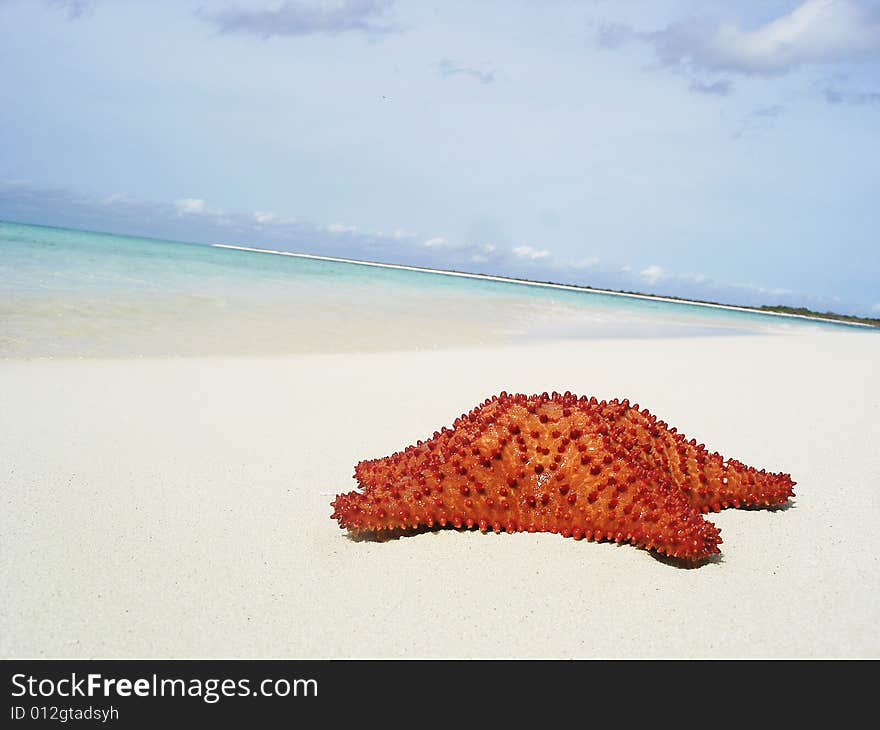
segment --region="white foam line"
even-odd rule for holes
[[[796,318],[814,321],[821,321],[835,324],[871,328],[869,324],[789,313],[768,311],[733,305],[717,304],[652,295],[629,293],[602,289],[516,279],[489,275],[449,271],[422,267],[365,261],[343,258],[216,243],[212,243],[212,247],[309,259],[389,269],[394,269],[449,276],[500,282],[504,283],[573,291],[583,293],[594,293],[629,298],[744,312],[769,316]]]

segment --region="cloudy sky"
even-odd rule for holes
[[[500,2],[201,0],[0,0],[0,219],[200,241],[217,241],[751,304],[780,303],[877,316],[880,299],[880,0],[504,0]]]

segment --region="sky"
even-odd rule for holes
[[[484,1],[302,0],[0,0],[0,219],[193,241],[236,244],[752,305],[781,304],[880,317],[880,0],[524,0]]]

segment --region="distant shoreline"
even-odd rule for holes
[[[880,327],[880,319],[877,324],[867,321],[858,321],[868,318],[859,318],[847,319],[848,315],[840,315],[840,318],[824,316],[820,313],[812,314],[802,314],[765,308],[751,307],[632,292],[619,291],[583,286],[545,282],[494,275],[480,274],[397,264],[352,259],[219,243],[211,243],[212,247],[285,256],[382,268],[403,270],[457,277],[517,284],[572,291],[587,292],[623,297],[744,312],[775,317],[784,317],[826,322],[836,324],[873,329]]]

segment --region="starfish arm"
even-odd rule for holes
[[[795,484],[788,473],[773,473],[747,466],[736,459],[726,459],[717,452],[709,452],[704,445],[693,439],[687,440],[685,436],[645,410],[639,411],[637,407],[630,407],[619,416],[633,426],[639,442],[656,467],[669,475],[686,496],[690,504],[703,512],[715,511],[732,506],[737,508],[745,506],[768,507],[786,503],[794,495],[793,488]]]

